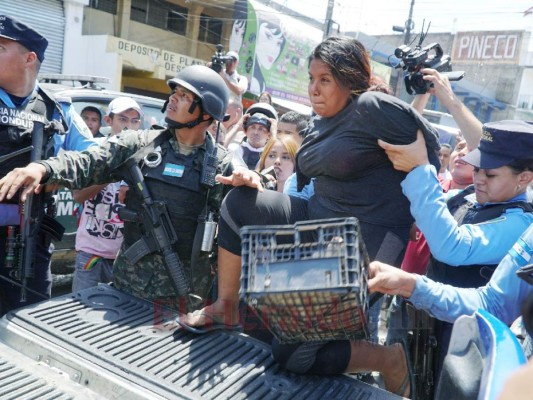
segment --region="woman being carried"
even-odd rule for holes
[[[238,321],[239,283],[241,260],[240,226],[248,225],[289,224],[304,220],[339,217],[358,217],[362,234],[370,260],[388,260],[399,267],[413,220],[410,214],[408,201],[402,193],[400,185],[406,174],[394,169],[387,156],[377,143],[378,138],[398,144],[407,144],[415,141],[417,130],[423,130],[432,164],[439,165],[437,156],[438,146],[436,134],[431,125],[406,103],[392,96],[371,90],[374,83],[368,54],[360,42],[352,38],[330,37],[316,47],[309,59],[309,96],[316,116],[312,121],[296,160],[300,188],[315,177],[315,194],[309,199],[296,198],[274,191],[263,191],[259,176],[247,171],[235,173],[229,178],[219,177],[220,182],[242,187],[234,189],[228,194],[222,207],[219,228],[219,245],[218,298],[215,303],[197,312],[181,317],[179,322],[185,327],[234,326]],[[273,343],[273,355],[283,366],[293,371],[326,374],[373,370],[382,372],[386,389],[405,395],[409,393],[409,383],[405,355],[401,345],[379,346],[367,341],[345,341],[318,343],[314,342],[288,346]]]

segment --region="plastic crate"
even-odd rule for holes
[[[367,287],[368,258],[360,233],[359,225],[356,218],[305,221],[291,225],[273,226],[245,226],[240,231],[242,247],[241,297],[265,323],[277,339],[282,343],[329,340],[358,339],[367,337],[366,320],[368,306]]]

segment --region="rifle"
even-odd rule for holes
[[[27,302],[27,291],[37,294],[45,299],[49,298],[28,288],[27,287],[27,281],[34,276],[34,253],[36,246],[36,238],[40,228],[41,220],[39,217],[39,207],[34,207],[33,194],[29,194],[23,204],[19,204],[20,224],[20,233],[15,237],[14,229],[8,230],[10,234],[6,248],[6,262],[15,267],[14,276],[20,283],[6,277],[0,276],[3,279],[20,287],[21,289],[21,302]],[[32,136],[32,145],[18,150],[6,155],[0,157],[0,163],[31,150],[30,161],[40,160],[42,155],[44,128],[43,124],[36,123]],[[15,258],[15,252],[19,253]],[[15,259],[18,261],[14,264]]]
[[[435,319],[426,312],[421,310],[417,310],[412,306],[407,304],[407,312],[409,316],[409,321],[413,321],[414,326],[411,333],[410,354],[412,369],[416,382],[416,393],[412,393],[413,398],[428,399],[433,398],[435,386],[434,374],[436,350],[437,345],[435,331]]]
[[[29,146],[15,151],[6,155],[0,156],[0,163],[6,161],[11,158],[19,155],[32,150],[33,148],[33,146]]]
[[[19,204],[20,223],[21,229],[18,235],[15,234],[15,226],[8,226],[8,236],[6,246],[6,267],[16,268],[15,272],[15,278],[22,280],[22,284],[5,276],[0,275],[0,278],[8,282],[21,288],[20,297],[20,301],[26,301],[26,292],[28,291],[45,299],[49,298],[27,287],[27,279],[33,276],[33,263],[32,254],[34,253],[35,239],[38,229],[35,225],[36,220],[32,218],[31,213],[32,199],[33,195],[29,195],[26,200],[23,206]],[[43,129],[36,128],[36,132],[41,133],[40,138],[36,138],[32,137],[32,145],[15,151],[0,157],[0,163],[1,163],[21,154],[31,151],[31,159],[41,155],[37,153],[42,153]],[[35,150],[36,145],[40,147],[40,151]],[[14,256],[17,251],[19,256]]]
[[[21,215],[20,232],[22,257],[19,258],[19,279],[22,281],[20,302],[27,302],[27,280],[34,277],[34,263],[35,259],[34,254],[36,247],[36,241],[42,220],[39,216],[40,210],[40,204],[34,205],[34,194],[30,193],[24,202],[21,206]],[[30,162],[41,160],[43,150],[44,124],[36,122],[35,123],[32,135],[32,148],[30,156]]]
[[[127,249],[123,254],[130,264],[134,264],[147,254],[158,252],[162,254],[166,268],[174,288],[180,297],[189,293],[189,284],[185,275],[183,265],[177,254],[172,247],[178,239],[174,229],[165,203],[153,200],[146,185],[141,171],[134,158],[129,158],[120,168],[126,175],[134,190],[143,198],[142,207],[139,213],[123,207],[118,212],[120,218],[124,221],[141,223],[144,228],[143,236]]]

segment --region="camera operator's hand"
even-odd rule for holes
[[[431,86],[425,94],[417,94],[414,98],[411,106],[421,113],[423,113],[431,95],[435,95],[441,104],[447,108],[448,108],[451,103],[457,100],[454,95],[449,81],[447,76],[440,74],[437,70],[429,68],[425,68],[420,70],[423,76],[424,81],[431,83]]]
[[[426,81],[431,82],[432,85],[428,91],[428,93],[435,95],[439,101],[444,107],[449,108],[452,104],[458,100],[454,94],[450,83],[448,77],[444,74],[440,74],[437,70],[429,68],[425,68],[420,71],[423,75],[423,79]]]
[[[453,92],[450,82],[447,76],[433,69],[425,68],[420,71],[423,75],[423,79],[433,84],[428,92],[436,96],[439,101],[448,111],[453,117],[468,144],[469,148],[474,149],[478,147],[482,131],[482,123],[476,117]],[[414,107],[418,110],[418,107]]]

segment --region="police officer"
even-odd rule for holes
[[[440,320],[452,323],[463,315],[471,315],[479,309],[487,311],[508,325],[522,314],[524,321],[532,321],[533,289],[531,272],[531,262],[533,258],[533,224],[521,236],[501,261],[497,267],[488,284],[478,289],[466,288],[459,288],[434,281],[425,276],[410,273],[380,262],[372,262],[369,267],[369,277],[368,286],[369,290],[394,295],[401,295],[418,309],[426,311]],[[528,334],[522,345],[526,357],[531,356],[531,335],[533,331],[530,324],[525,323]],[[510,384],[506,390],[514,394],[502,398],[514,399],[521,398]],[[439,389],[440,394],[450,392],[442,385]],[[449,364],[457,367],[456,363]],[[522,275],[522,271],[529,274]]]
[[[14,170],[0,181],[0,199],[10,198],[19,187],[24,186],[23,196],[38,189],[39,183],[61,184],[71,188],[78,188],[125,179],[130,186],[125,201],[126,209],[132,211],[127,215],[142,215],[143,199],[135,189],[135,184],[123,169],[115,169],[128,160],[133,160],[140,166],[146,185],[154,203],[159,202],[165,204],[172,225],[177,235],[177,242],[171,246],[183,264],[190,292],[196,296],[179,296],[162,252],[141,252],[142,258],[130,257],[132,247],[149,234],[145,225],[134,218],[125,218],[123,243],[114,264],[114,282],[117,288],[138,297],[161,302],[168,306],[178,308],[184,303],[193,308],[190,297],[207,299],[212,281],[208,249],[202,252],[201,239],[207,239],[202,228],[216,218],[226,187],[214,181],[214,174],[232,175],[231,156],[226,149],[216,143],[207,130],[213,120],[221,122],[224,118],[229,96],[227,87],[221,77],[208,67],[196,65],[184,69],[167,82],[172,91],[166,105],[167,129],[153,131],[125,131],[120,136],[109,139],[105,146],[79,153],[67,152],[49,160],[31,164],[24,168]],[[255,174],[250,174],[249,180],[259,179]]]
[[[474,166],[474,184],[456,196],[448,200],[447,206],[432,167],[428,164],[426,154],[422,148],[423,140],[420,136],[416,143],[405,146],[396,146],[381,142],[395,168],[409,172],[402,184],[403,191],[411,202],[411,211],[419,228],[424,233],[434,259],[427,271],[439,280],[456,286],[469,287],[479,287],[486,283],[495,267],[519,236],[533,221],[532,209],[527,197],[527,189],[533,178],[533,123],[521,121],[498,121],[484,124],[479,147],[460,160]]]
[[[526,301],[527,297],[533,294],[533,286],[518,277],[516,273],[521,268],[531,264],[533,257],[533,224],[521,236],[500,262],[488,284],[476,290],[469,288],[460,288],[440,283],[423,276],[407,272],[380,262],[371,262],[369,269],[369,290],[394,295],[398,294],[409,300],[416,308],[426,310],[439,319],[444,321],[453,322],[462,315],[471,315],[479,309],[484,309],[508,325],[520,316],[522,304]]]
[[[507,120],[487,123],[483,127],[479,146],[460,160],[474,166],[473,185],[446,202],[433,167],[429,165],[421,136],[412,145],[396,146],[380,141],[380,145],[384,148],[396,168],[408,173],[402,184],[403,191],[410,201],[410,208],[417,225],[426,238],[432,255],[427,272],[428,277],[440,282],[450,284],[456,287],[474,288],[486,285],[497,265],[519,237],[533,222],[533,206],[528,202],[527,189],[533,179],[533,124],[529,122]],[[445,323],[437,323],[438,356],[436,371],[437,376],[447,351],[452,325]]]
[[[71,106],[69,99],[58,99],[43,90],[37,83],[37,77],[48,43],[42,35],[27,25],[1,13],[0,18],[0,156],[4,156],[34,144],[34,150],[10,158],[0,163],[0,177],[4,176],[14,168],[26,165],[30,160],[45,159],[57,153],[60,148],[70,150],[83,150],[95,144],[91,139],[92,135],[80,117]],[[34,198],[30,217],[36,219],[28,227],[35,232],[34,247],[23,257],[20,250],[22,242],[16,243],[13,238],[20,232],[19,198],[16,194],[8,200],[4,199],[0,202],[0,275],[7,279],[0,279],[0,291],[3,298],[0,302],[0,314],[22,305],[35,302],[51,296],[50,247],[51,236],[43,231],[58,235],[61,228],[55,224],[51,218],[45,218],[43,214],[46,206],[50,214],[52,206],[48,205],[51,195],[43,190],[40,196]],[[24,281],[15,267],[21,258],[26,258],[35,276]],[[21,278],[25,283],[26,301],[21,302]],[[6,240],[11,244],[6,263]]]

